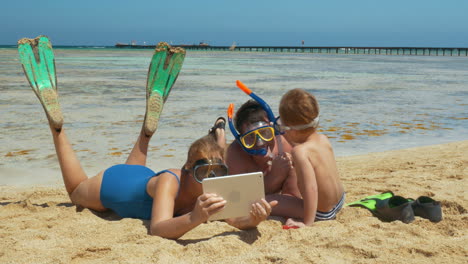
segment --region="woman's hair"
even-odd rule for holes
[[[315,118],[319,115],[319,106],[317,101],[315,97],[311,94],[302,89],[293,89],[284,94],[280,102],[279,111],[282,122],[286,125],[302,125],[310,123]]]
[[[243,124],[250,124],[262,121],[264,121],[267,116],[265,111],[257,101],[250,99],[241,106],[236,113],[235,118],[235,128],[236,128],[238,132],[242,133],[241,129]]]
[[[188,151],[186,163],[184,165],[183,169],[190,170],[193,166],[196,161],[200,159],[205,158],[209,159],[216,156],[224,157],[224,150],[217,142],[215,138],[211,135],[207,135],[192,143]]]

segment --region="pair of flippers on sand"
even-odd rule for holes
[[[415,218],[417,216],[428,219],[432,222],[438,222],[442,220],[442,214],[440,202],[436,201],[429,197],[425,196],[421,196],[415,200],[405,198],[401,196],[396,196],[390,191],[375,195],[369,196],[357,201],[347,204],[347,206],[352,206],[363,207],[369,210],[376,217],[383,221],[388,222],[399,220],[405,223],[411,223]]]
[[[30,39],[24,38],[18,41],[18,48],[20,59],[25,74],[33,90],[40,101],[46,113],[48,119],[52,127],[56,130],[61,130],[63,123],[63,118],[58,99],[57,86],[57,79],[55,69],[55,58],[50,40],[45,36],[38,36],[36,39]],[[156,131],[160,115],[164,104],[168,97],[172,87],[176,80],[181,69],[185,56],[185,51],[181,48],[173,48],[164,42],[160,42],[155,49],[148,72],[146,88],[147,92],[146,99],[146,113],[144,121],[144,131],[147,136],[151,136]]]

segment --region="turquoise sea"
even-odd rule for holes
[[[182,166],[186,158],[186,151],[191,142],[205,134],[218,115],[226,116],[227,105],[234,102],[237,108],[249,98],[235,86],[235,80],[241,80],[258,95],[267,101],[276,114],[280,97],[289,89],[302,88],[314,94],[318,99],[321,109],[320,130],[331,138],[337,157],[450,142],[468,139],[468,57],[356,55],[298,54],[291,53],[203,52],[188,51],[182,71],[165,106],[157,134],[151,144],[148,165],[154,170]],[[65,118],[65,128],[85,169],[92,174],[113,164],[124,162],[139,132],[144,114],[146,73],[153,50],[140,50],[105,48],[56,48],[55,52],[60,100]],[[2,119],[0,123],[0,168],[59,170],[43,110],[24,77],[15,48],[0,48],[0,110]],[[6,176],[0,172],[0,185]],[[229,141],[233,140],[232,135],[227,131]]]

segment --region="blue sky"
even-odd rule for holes
[[[25,0],[21,1],[2,1],[0,13],[0,44],[7,45],[14,44],[22,37],[34,37],[41,34],[49,35],[54,45],[113,45],[117,42],[129,43],[132,39],[140,43],[154,44],[160,41],[166,41],[175,44],[191,44],[205,41],[212,45],[231,45],[234,41],[239,45],[285,45],[300,46],[303,39],[306,46],[423,46],[446,47],[468,47],[468,0],[393,0],[389,1],[373,0],[328,0],[324,1],[306,0],[241,0],[233,1],[211,0],[185,1],[129,0],[82,0],[78,1],[60,0]]]

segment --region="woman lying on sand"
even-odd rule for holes
[[[223,118],[218,119],[208,135],[196,140],[188,150],[187,160],[181,169],[170,169],[155,173],[150,169],[145,167],[149,142],[157,127],[161,111],[181,68],[185,55],[184,49],[172,48],[167,43],[161,43],[156,47],[148,73],[147,86],[147,106],[143,127],[133,148],[125,164],[116,165],[105,170],[90,178],[85,173],[63,129],[63,118],[59,104],[56,86],[55,63],[51,44],[47,37],[41,36],[35,39],[23,39],[18,42],[20,57],[27,78],[45,110],[49,123],[66,190],[74,204],[97,211],[113,210],[121,217],[150,219],[150,234],[168,238],[176,239],[207,220],[209,216],[223,209],[227,201],[213,194],[203,194],[201,183],[205,177],[225,176],[228,172],[223,157],[225,139],[224,128],[225,122]],[[269,203],[263,200],[254,204],[249,216],[226,220],[230,225],[242,229],[253,228],[270,215],[271,209],[278,202],[274,201]]]

